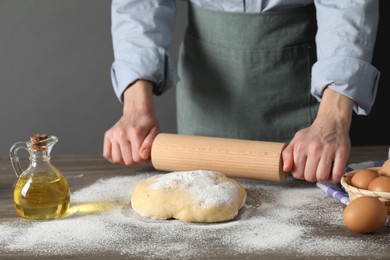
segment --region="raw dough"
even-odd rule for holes
[[[168,219],[173,218],[188,222],[220,222],[230,220],[236,217],[241,207],[245,206],[246,192],[243,186],[236,181],[227,177],[221,173],[201,170],[195,171],[173,172],[156,176],[140,181],[133,190],[131,201],[133,209],[141,215],[155,219]]]

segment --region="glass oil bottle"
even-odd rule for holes
[[[53,147],[58,141],[58,137],[39,134],[30,136],[30,142],[19,142],[14,144],[10,150],[10,159],[18,180],[14,189],[14,202],[17,214],[23,218],[33,220],[47,220],[59,218],[65,215],[70,205],[70,190],[67,181],[61,172],[50,163],[50,154]],[[26,170],[22,170],[17,153],[20,148],[26,149],[30,155],[30,163]]]

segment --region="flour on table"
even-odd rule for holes
[[[140,214],[155,219],[168,219],[173,218],[188,222],[221,222],[233,219],[245,203],[246,195],[244,187],[238,182],[220,173],[216,172],[200,170],[193,171],[173,172],[159,175],[140,181],[133,190],[131,201],[133,209]]]
[[[377,258],[377,252],[384,252],[383,244],[387,246],[390,239],[389,229],[385,228],[369,236],[351,233],[343,224],[342,216],[343,206],[329,197],[314,185],[289,179],[284,185],[255,181],[238,180],[246,188],[247,196],[246,204],[234,220],[226,222],[208,224],[198,223],[186,223],[176,220],[158,220],[142,217],[133,210],[130,203],[132,190],[139,181],[155,175],[159,172],[152,172],[123,177],[117,177],[102,179],[91,185],[71,194],[71,206],[80,210],[67,218],[45,222],[32,222],[21,219],[9,223],[6,219],[0,224],[0,244],[1,252],[16,253],[27,256],[51,256],[55,255],[69,257],[76,255],[111,256],[113,252],[130,258],[145,259],[199,259],[213,257],[221,259],[226,258],[256,258],[270,256],[275,252],[284,252],[286,259],[290,256],[306,258],[318,257],[323,258],[338,258],[358,256],[362,258]],[[342,235],[333,235],[332,230],[346,230]],[[314,229],[313,225],[322,226],[322,230]]]

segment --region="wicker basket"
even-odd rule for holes
[[[348,172],[342,177],[341,182],[341,184],[348,193],[349,196],[351,201],[352,201],[357,198],[364,196],[376,197],[386,205],[389,214],[390,216],[390,192],[383,192],[371,191],[363,189],[358,188],[351,185],[351,180],[352,176],[359,170],[356,170]],[[377,170],[381,167],[371,167],[373,168],[368,168],[371,169]]]

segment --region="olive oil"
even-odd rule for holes
[[[59,218],[65,216],[70,206],[70,192],[68,184],[65,178],[60,171],[51,164],[50,159],[50,153],[53,146],[58,141],[58,137],[41,134],[37,134],[30,137],[30,142],[25,143],[21,142],[15,143],[10,150],[10,156],[11,162],[18,180],[14,189],[14,202],[17,214],[22,218],[34,220],[47,220]],[[30,164],[24,171],[20,164],[18,154],[18,149],[26,149],[30,154]]]
[[[65,214],[69,207],[70,203],[70,193],[67,181],[63,176],[56,176],[48,172],[39,172],[41,173],[36,173],[32,176],[28,176],[26,175],[21,177],[16,184],[14,191],[14,201],[17,214],[23,218],[35,220],[46,220],[59,218]]]

